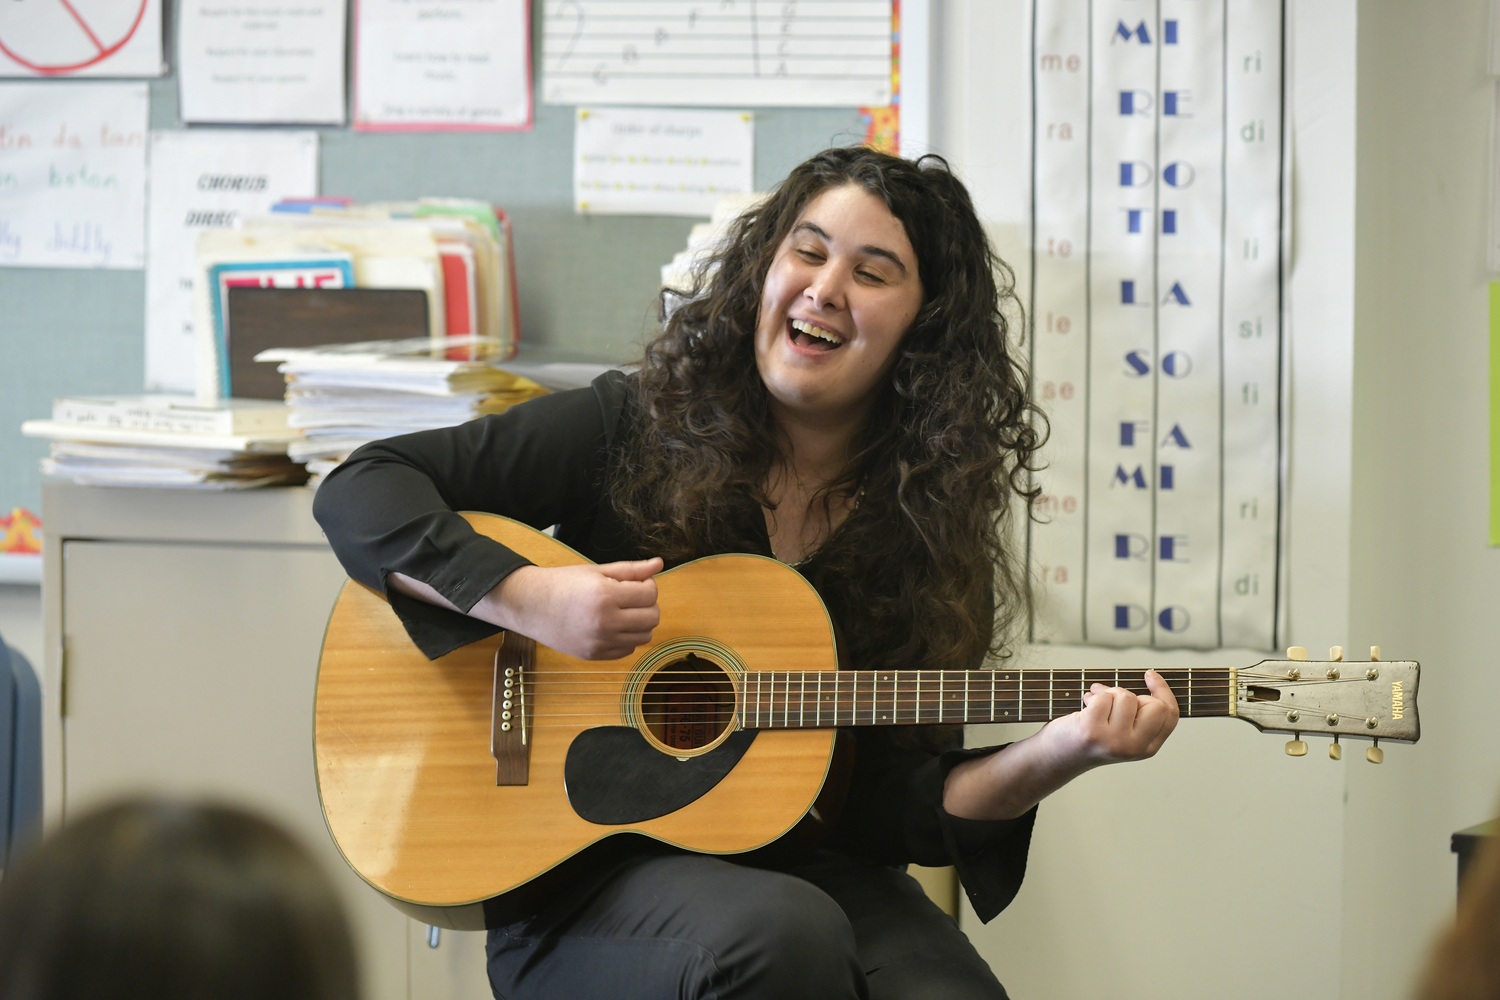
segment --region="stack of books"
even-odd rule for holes
[[[289,448],[290,458],[305,463],[315,478],[323,476],[363,443],[406,433],[449,426],[503,410],[549,391],[537,382],[495,367],[505,345],[481,338],[457,337],[434,340],[430,338],[266,350],[256,356],[257,362],[277,362],[286,382],[288,425],[302,434]]]
[[[234,354],[229,291],[236,288],[409,290],[426,296],[426,326],[431,337],[472,336],[496,343],[505,358],[515,354],[519,325],[510,223],[504,212],[483,201],[427,197],[416,202],[357,205],[338,199],[286,201],[266,215],[244,218],[236,228],[204,231],[196,246],[196,318],[199,397],[210,398],[232,396],[229,358]]]
[[[309,477],[304,466],[288,458],[287,450],[298,434],[287,426],[287,408],[279,401],[229,399],[205,403],[188,396],[149,395],[131,396],[64,397],[54,400],[52,419],[27,421],[21,426],[24,435],[52,440],[50,454],[41,461],[43,474],[89,485],[228,490],[274,485],[301,485]]]

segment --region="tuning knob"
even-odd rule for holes
[[[1380,647],[1372,645],[1370,648],[1370,661],[1380,661]]]
[[[1288,647],[1287,654],[1287,660],[1306,661],[1308,658],[1308,653],[1305,647],[1297,646]]]
[[[1329,660],[1336,662],[1342,661],[1344,657],[1344,650],[1342,646],[1330,646]]]
[[[1366,757],[1368,761],[1375,764],[1379,764],[1383,763],[1383,751],[1378,745],[1378,738],[1372,747],[1367,750]]]
[[[1329,757],[1334,760],[1341,760],[1342,756],[1341,747],[1338,741],[1338,736],[1335,735],[1332,743],[1329,747]]]
[[[1286,755],[1297,757],[1304,756],[1308,753],[1308,748],[1306,742],[1299,739],[1294,739],[1286,743],[1285,748]]]

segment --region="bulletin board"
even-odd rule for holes
[[[356,133],[348,128],[320,129],[320,192],[364,201],[413,199],[423,195],[480,198],[504,208],[513,221],[524,359],[628,362],[652,327],[661,267],[684,247],[693,218],[575,215],[571,163],[574,128],[573,108],[537,100],[530,131],[449,133]],[[140,392],[144,376],[145,271],[0,268],[0,503],[41,508],[39,462],[47,443],[19,435],[22,420],[49,415],[54,396]],[[755,110],[755,184],[762,191],[776,183],[796,164],[822,148],[862,141],[867,127],[854,108],[777,108]],[[176,77],[172,73],[151,82],[151,129],[180,129]],[[539,45],[540,1],[533,2],[533,46]],[[175,2],[167,4],[167,54],[175,51],[170,36]]]

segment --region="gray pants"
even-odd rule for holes
[[[488,967],[492,987],[498,1000],[766,1000],[1007,1000],[1004,989],[952,919],[930,902],[914,879],[897,869],[869,865],[827,850],[784,871],[765,870],[705,856],[656,853],[627,861],[583,898],[569,898],[532,918],[488,932]]]

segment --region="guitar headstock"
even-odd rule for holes
[[[1367,738],[1375,741],[1365,756],[1375,764],[1384,760],[1379,741],[1417,742],[1420,734],[1417,700],[1420,664],[1415,661],[1381,661],[1378,647],[1371,647],[1370,661],[1344,661],[1342,647],[1333,647],[1327,661],[1312,661],[1303,647],[1291,647],[1285,660],[1266,660],[1235,673],[1235,714],[1262,730],[1289,732],[1293,737],[1285,751],[1292,756],[1304,756],[1308,750],[1302,734],[1325,734],[1333,737],[1329,757],[1341,759],[1340,738]]]

